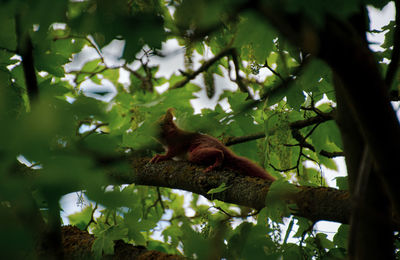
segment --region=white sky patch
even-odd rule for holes
[[[369,14],[370,18],[370,29],[373,30],[381,30],[382,27],[386,25],[395,18],[395,11],[394,2],[390,2],[381,10],[377,9],[373,7],[369,6],[368,9]],[[370,48],[374,51],[379,51],[384,50],[378,46],[384,42],[384,32],[382,33],[367,33],[367,38],[370,43]]]

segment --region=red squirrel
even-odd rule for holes
[[[163,155],[159,154],[155,155],[149,162],[154,163],[174,158],[172,157],[186,157],[191,162],[207,166],[208,166],[203,172],[208,172],[218,167],[223,166],[236,170],[246,175],[258,177],[271,181],[277,180],[261,167],[244,157],[236,155],[227,147],[217,139],[208,135],[193,132],[185,131],[177,127],[173,120],[173,108],[169,108],[164,116],[162,116],[158,122],[161,129],[157,137],[158,141],[166,147],[166,154]]]

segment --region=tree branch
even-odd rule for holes
[[[232,48],[231,51],[232,60],[234,64],[235,68],[236,79],[235,81],[241,91],[247,93],[252,99],[252,96],[247,87],[244,83],[242,78],[239,73],[240,69],[239,63],[238,56],[236,49]]]
[[[216,55],[212,58],[206,61],[201,65],[199,69],[198,69],[192,73],[184,73],[186,78],[174,84],[170,89],[174,89],[183,87],[184,86],[193,79],[197,77],[200,73],[204,72],[211,66],[220,59],[230,54],[231,54],[232,50],[231,48],[227,48],[222,51]]]
[[[73,226],[65,226],[61,228],[62,234],[62,246],[65,259],[90,259],[94,258],[94,254],[92,250],[92,246],[95,239],[94,235],[90,234],[86,231],[83,231]],[[169,254],[153,250],[149,250],[145,247],[141,246],[134,246],[121,240],[114,241],[114,255],[110,259],[155,259],[177,260],[184,259],[182,256]],[[39,256],[42,258],[47,258],[49,253],[45,250],[41,251]],[[101,259],[109,259],[107,256],[105,256]]]
[[[223,170],[204,173],[202,167],[197,167],[185,161],[167,161],[154,164],[148,163],[148,159],[144,158],[131,161],[134,174],[110,173],[111,179],[115,181],[115,184],[125,184],[134,183],[140,185],[163,187],[186,190],[199,194],[211,200],[216,199],[223,201],[253,208],[260,209],[265,206],[265,200],[268,193],[271,182],[258,178],[249,177],[223,169]],[[350,215],[350,211],[351,205],[348,192],[326,187],[298,187],[299,191],[295,194],[290,195],[289,203],[295,203],[297,206],[295,214],[313,220],[324,220],[348,223]],[[219,193],[206,194],[211,189],[219,186],[224,183],[231,188]]]
[[[264,132],[260,132],[256,133],[244,136],[236,137],[228,137],[225,143],[226,146],[229,146],[242,143],[259,139],[264,138],[266,136]]]
[[[302,128],[332,120],[335,118],[335,109],[327,113],[319,111],[317,116],[313,117],[303,120],[296,121],[289,123],[289,127],[293,130],[298,130]],[[250,141],[256,140],[262,138],[266,136],[264,132],[260,132],[252,134],[238,137],[231,137],[226,140],[225,143],[226,146],[229,146]],[[319,154],[326,157],[331,158],[342,156],[344,156],[344,152],[329,152],[322,149]],[[304,137],[302,137],[296,141],[302,140],[303,147],[307,148],[314,152],[317,150],[310,144],[304,140]]]

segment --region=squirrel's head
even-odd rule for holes
[[[171,130],[176,128],[176,126],[173,120],[175,108],[169,108],[165,114],[161,117],[160,118],[157,122],[160,128],[162,133],[165,133],[170,131]]]

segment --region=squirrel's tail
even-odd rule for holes
[[[271,175],[261,167],[247,158],[235,155],[233,155],[228,159],[227,166],[231,167],[236,170],[237,170],[246,175],[251,176],[259,177],[270,181],[274,181],[277,179]]]

